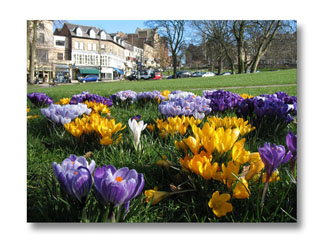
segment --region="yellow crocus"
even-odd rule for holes
[[[245,177],[247,181],[251,179],[257,174],[264,168],[264,163],[263,163],[259,154],[259,152],[255,152],[250,154],[250,167],[248,172]]]
[[[177,142],[179,141],[175,140],[175,147],[180,151],[184,152],[186,155],[188,152],[188,150],[186,145],[183,141]]]
[[[234,189],[233,192],[233,198],[241,199],[245,199],[249,197],[250,193],[250,191],[248,187],[248,183],[247,180],[241,177]]]
[[[222,167],[222,172],[221,177],[223,181],[223,183],[227,185],[228,189],[230,189],[231,188],[234,181],[236,181],[236,177],[232,175],[235,174],[237,177],[239,173],[240,166],[236,164],[232,161],[229,161],[227,167],[223,162]]]
[[[163,90],[161,93],[161,95],[165,97],[167,101],[168,98],[168,95],[172,92],[168,90]]]
[[[245,150],[244,147],[245,138],[243,138],[235,143],[231,151],[232,159],[235,162],[239,164],[244,164],[249,161],[250,157],[250,152]]]
[[[200,143],[199,139],[197,139],[191,136],[190,136],[187,138],[183,139],[183,141],[190,149],[193,154],[198,154],[199,151],[201,147],[201,143]]]
[[[61,105],[65,105],[69,104],[71,99],[69,98],[63,98],[61,99],[57,102],[55,103]]]
[[[232,204],[227,202],[231,198],[230,194],[226,193],[220,195],[218,190],[212,194],[212,197],[209,202],[208,205],[212,210],[214,214],[218,217],[221,217],[226,215],[227,213],[232,211]]]
[[[144,194],[146,198],[145,200],[148,204],[152,199],[152,203],[150,204],[154,205],[161,201],[163,199],[169,197],[171,193],[164,191],[158,191],[158,188],[156,187],[153,188],[155,189],[145,190]]]
[[[148,129],[152,132],[153,132],[155,128],[155,124],[151,124],[151,123],[147,125],[147,129]]]
[[[276,169],[272,174],[269,180],[269,183],[274,182],[276,182],[280,180],[279,171]],[[262,176],[262,183],[265,183],[266,181],[266,173],[263,173]]]
[[[216,130],[215,143],[215,145],[216,149],[219,154],[222,154],[229,151],[231,149],[238,138],[239,136],[239,129],[235,128],[236,129],[229,129],[225,130],[223,129],[225,128],[221,127]]]

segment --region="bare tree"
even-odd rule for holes
[[[200,31],[202,33],[206,35],[209,40],[214,42],[216,46],[218,45],[222,48],[233,74],[235,74],[235,59],[236,55],[234,54],[234,50],[235,38],[232,31],[231,25],[232,25],[231,21],[226,20],[222,21],[214,20],[201,20],[197,21],[192,21],[192,26],[196,29]]]
[[[276,34],[277,33],[282,21],[278,20],[266,21],[262,20],[264,21],[254,21],[249,29],[250,33],[252,48],[251,47],[252,52],[250,53],[251,57],[251,61],[246,64],[252,73],[256,72],[258,66],[262,56],[266,53],[273,39]]]
[[[154,28],[158,28],[158,30],[161,36],[165,37],[171,52],[172,58],[174,77],[177,78],[176,72],[177,74],[178,57],[180,53],[183,49],[184,43],[185,45],[184,37],[185,25],[185,21],[183,20],[151,20],[153,21],[148,21],[145,23],[146,25]]]
[[[27,57],[29,61],[29,72],[28,81],[30,84],[34,84],[35,82],[34,71],[35,67],[34,66],[36,49],[37,29],[38,20],[28,20],[27,23]]]

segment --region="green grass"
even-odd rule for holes
[[[98,95],[108,96],[120,90],[132,90],[137,92],[159,90],[161,91],[166,89],[171,90],[176,90],[193,91],[207,89],[217,89],[227,87],[244,87],[249,86],[272,85],[297,84],[297,72],[295,68],[290,70],[268,72],[263,72],[251,74],[242,74],[226,76],[219,76],[203,78],[189,78],[160,80],[140,81],[123,81],[107,83],[92,83],[69,85],[64,85],[56,87],[40,88],[36,86],[28,87],[27,91],[28,93],[35,92],[44,92],[53,98],[56,99],[64,97],[71,97],[73,94],[80,93],[85,90],[89,91],[89,93],[100,94]]]
[[[27,120],[27,222],[76,222],[80,221],[78,212],[67,206],[60,192],[59,185],[51,170],[53,161],[60,163],[71,154],[81,156],[91,151],[91,159],[95,160],[97,165],[112,164],[119,168],[126,166],[144,174],[145,182],[144,190],[152,189],[156,185],[161,191],[170,191],[170,184],[179,185],[187,180],[187,176],[173,169],[164,169],[155,164],[164,154],[177,168],[181,168],[179,161],[180,154],[174,146],[174,141],[182,139],[180,135],[163,139],[159,138],[158,134],[152,134],[147,129],[143,131],[141,139],[142,151],[136,151],[132,143],[133,136],[128,126],[123,132],[122,143],[109,146],[91,145],[91,143],[82,143],[67,132],[63,136],[56,134],[40,112],[40,108],[34,107],[28,99],[27,103],[31,109],[29,115],[41,115],[38,119]],[[184,193],[162,200],[159,204],[152,206],[144,202],[144,197],[140,196],[131,203],[130,212],[135,212],[126,222],[295,222],[297,218],[297,186],[287,165],[280,167],[280,182],[270,184],[266,197],[265,209],[262,215],[259,207],[263,184],[250,185],[252,193],[249,199],[240,200],[236,199],[230,199],[234,211],[221,218],[216,218],[208,206],[211,194],[214,190],[227,191],[226,187],[221,183],[215,182],[207,183],[193,175],[194,180],[197,185],[202,185],[206,188],[200,191]],[[203,89],[217,89],[217,87],[232,87],[241,86],[243,88],[227,89],[232,92],[254,95],[284,91],[291,95],[296,95],[298,86],[268,87],[259,87],[247,88],[243,86],[283,84],[296,84],[296,69],[277,72],[269,72],[209,78],[151,81],[104,83],[97,83],[41,88],[28,87],[27,92],[44,92],[56,101],[64,97],[68,97],[86,90],[92,93],[107,96],[117,91],[129,89],[137,92],[147,90],[173,90],[180,89],[201,94]],[[140,114],[145,122],[150,122],[154,119],[161,116],[157,110],[157,104],[142,106],[134,104],[127,108],[111,107],[111,116],[125,125],[130,117]],[[247,136],[246,147],[249,151],[254,152],[265,142],[280,144],[285,144],[285,135],[289,129],[296,133],[297,125],[291,124],[280,134],[272,134],[263,138],[255,137],[253,133]],[[99,206],[91,193],[88,202],[88,218],[95,220]],[[190,189],[190,184],[185,183],[181,189]]]

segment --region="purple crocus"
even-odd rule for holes
[[[291,167],[292,171],[294,171],[295,163],[297,159],[297,136],[295,135],[290,131],[287,135],[286,138],[286,144],[288,148],[288,150],[292,153],[292,157],[291,162],[292,160]]]
[[[69,123],[77,117],[85,113],[86,115],[90,114],[91,110],[92,109],[88,108],[86,104],[78,103],[77,104],[71,105],[70,104],[66,105],[51,104],[49,107],[41,109],[41,113],[48,119],[58,124],[64,125],[65,123]]]
[[[39,93],[35,92],[33,93],[29,93],[27,96],[33,104],[37,105],[41,105],[40,106],[45,104],[46,105],[54,104],[53,103],[53,99],[45,94],[46,93]]]
[[[112,165],[105,165],[101,168],[98,166],[94,173],[94,179],[95,193],[97,200],[101,202],[104,205],[113,204],[115,207],[121,205],[125,206],[125,211],[129,210],[128,209],[130,200],[136,197],[140,194],[143,189],[144,185],[144,179],[143,174],[137,172],[133,169],[129,170],[126,166],[118,170]]]
[[[92,184],[92,178],[91,174],[95,166],[95,162],[92,160],[90,166],[88,166],[88,163],[84,157],[79,157],[72,155],[63,161],[61,166],[54,161],[52,166],[53,168],[54,174],[58,180],[61,187],[66,193],[72,197],[77,199],[80,203],[85,203],[86,200],[91,188]]]
[[[271,145],[270,143],[266,143],[265,142],[264,147],[259,147],[259,153],[262,160],[265,166],[266,174],[266,182],[268,182],[272,174],[279,166],[280,165],[287,162],[291,159],[292,155],[292,154],[289,150],[287,154],[285,148],[285,147],[281,145],[274,145],[276,144]]]

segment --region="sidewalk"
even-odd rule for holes
[[[46,87],[61,86],[70,85],[79,84],[83,84],[81,83],[77,80],[72,80],[71,83],[55,83],[55,85],[53,85],[50,83],[35,84],[34,86],[41,87]],[[106,83],[122,81],[124,80],[104,80],[97,82],[100,83]],[[95,82],[90,82],[93,83],[97,83]]]

